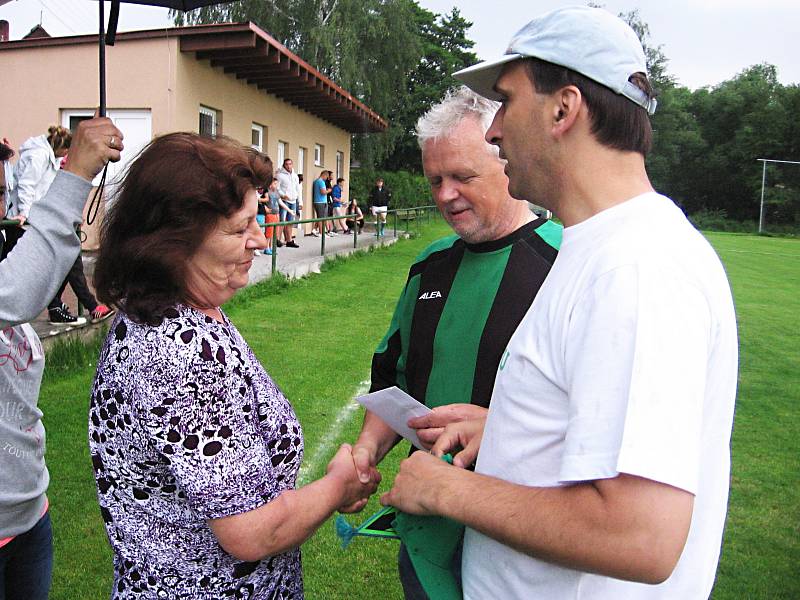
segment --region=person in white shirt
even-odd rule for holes
[[[300,217],[302,210],[302,190],[298,174],[294,171],[292,158],[284,159],[282,167],[277,170],[278,190],[283,205],[280,210],[280,218],[281,222],[288,221],[292,221]],[[299,247],[295,240],[292,225],[287,225],[283,227],[284,243],[287,247],[291,247],[295,248]]]
[[[66,156],[70,147],[72,136],[68,129],[54,125],[49,127],[48,133],[29,138],[20,146],[19,159],[13,171],[13,177],[7,178],[14,184],[8,194],[5,218],[19,222],[19,227],[6,229],[6,240],[2,255],[4,259],[26,231],[22,228],[27,222],[30,210],[34,203],[43,197],[49,188],[59,168],[59,160]]]
[[[485,139],[501,147],[512,196],[528,199],[553,211],[565,226],[559,255],[533,304],[509,342],[499,366],[487,419],[447,426],[432,450],[434,455],[455,452],[454,466],[419,451],[404,462],[393,487],[381,500],[410,513],[443,515],[467,524],[462,567],[464,598],[536,598],[679,599],[708,598],[714,582],[726,514],[730,471],[730,444],[738,366],[736,319],[729,284],[717,255],[671,200],[654,192],[643,164],[653,138],[648,116],[656,108],[641,45],[629,26],[601,8],[568,7],[534,19],[514,36],[504,57],[468,68],[454,75],[477,92],[502,102]],[[422,418],[411,426],[433,426]],[[462,469],[476,460],[475,473]]]

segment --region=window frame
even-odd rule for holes
[[[199,118],[198,125],[198,131],[199,135],[205,135],[209,137],[214,138],[221,134],[220,119],[220,111],[211,107],[202,104],[199,105],[198,118]],[[211,117],[211,131],[205,134],[202,130],[202,117],[204,116]]]
[[[251,122],[251,142],[250,146],[259,152],[263,152],[264,146],[264,133],[266,128],[264,126],[254,122]],[[253,133],[258,133],[258,144],[253,143]]]

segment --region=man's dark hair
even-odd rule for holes
[[[104,302],[115,305],[135,321],[155,325],[161,323],[165,310],[187,300],[188,261],[221,219],[230,216],[242,208],[245,194],[251,189],[269,185],[272,178],[272,164],[269,158],[226,138],[210,138],[191,133],[172,133],[154,139],[131,164],[114,202],[103,224],[94,278],[98,297]]]
[[[287,157],[286,159],[285,157],[282,163],[282,166],[285,167],[286,163],[289,162],[293,162],[293,160],[292,159]]]
[[[343,178],[338,178],[337,180],[337,184],[341,183],[342,182],[346,180]]]
[[[541,94],[551,94],[568,85],[574,85],[579,89],[586,103],[591,121],[591,131],[601,144],[618,150],[637,152],[645,156],[649,153],[652,147],[652,128],[646,110],[629,99],[598,83],[568,68],[534,58],[527,58],[525,61],[526,71],[533,84],[536,91]],[[635,73],[628,80],[646,93],[648,98],[656,97],[645,73]]]

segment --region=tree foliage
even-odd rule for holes
[[[712,88],[703,88],[693,91],[674,85],[662,91],[658,110],[654,116],[654,150],[648,160],[648,167],[655,185],[674,199],[689,213],[705,210],[723,211],[730,219],[754,221],[758,219],[762,178],[762,165],[757,158],[800,161],[799,128],[794,117],[800,105],[800,87],[780,85],[774,65],[760,64],[745,69],[735,77]],[[800,165],[775,166],[768,166],[769,175],[765,195],[769,221],[774,224],[800,224]]]
[[[670,196],[688,212],[751,221],[758,219],[762,171],[758,158],[800,160],[800,126],[793,116],[800,107],[800,89],[796,86],[785,87],[779,84],[777,70],[773,65],[760,64],[749,67],[732,79],[713,87],[692,91],[676,84],[676,78],[668,72],[668,60],[661,45],[652,44],[649,26],[643,21],[637,9],[620,15],[635,31],[643,46],[650,80],[658,93],[658,108],[652,119],[654,134],[654,148],[647,161],[648,172],[656,188]],[[773,224],[800,225],[800,164],[789,167],[771,167],[765,197]]]

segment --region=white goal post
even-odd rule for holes
[[[793,164],[800,165],[800,162],[796,161],[792,161],[771,159],[763,159],[759,158],[757,160],[762,162],[763,167],[762,172],[762,182],[761,193],[760,208],[758,232],[762,234],[764,215],[764,201],[766,177],[766,171],[767,163],[774,163]]]

